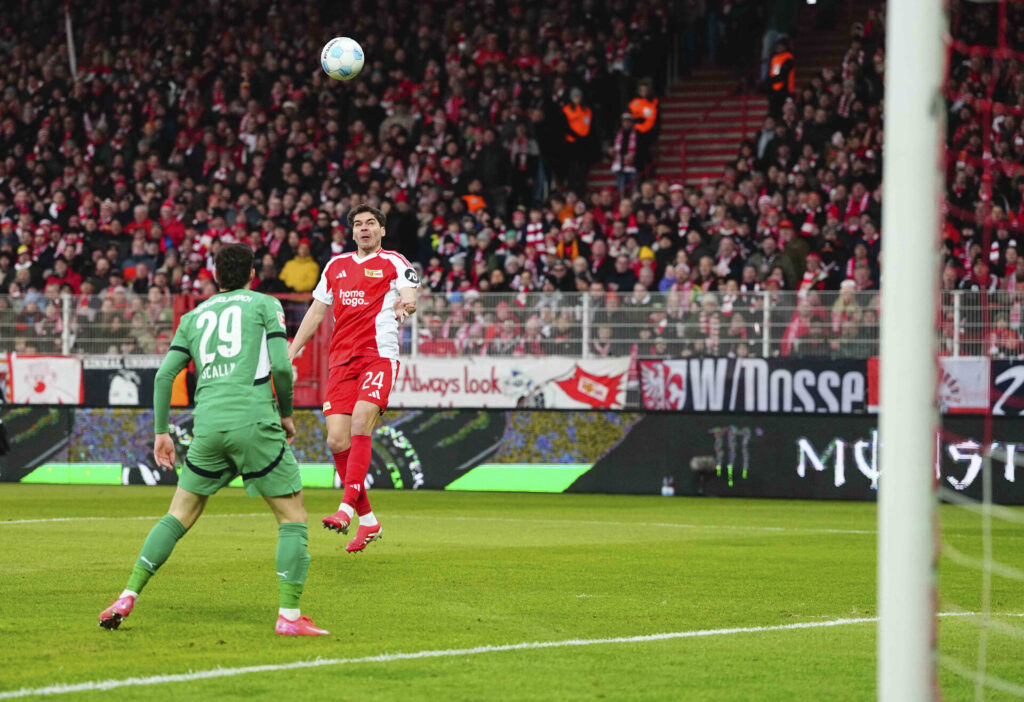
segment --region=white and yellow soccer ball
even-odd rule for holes
[[[364,64],[364,55],[361,46],[353,39],[346,37],[336,37],[327,42],[321,53],[321,65],[326,74],[333,79],[344,81],[350,80],[358,75]]]

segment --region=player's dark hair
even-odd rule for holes
[[[219,287],[223,290],[233,290],[242,288],[249,282],[254,260],[253,253],[250,247],[245,244],[228,244],[223,246],[216,252],[214,261]]]
[[[386,218],[383,212],[373,206],[366,204],[362,204],[350,210],[347,216],[347,220],[350,228],[352,228],[354,219],[357,215],[365,213],[370,213],[378,222],[381,227],[385,227],[386,223]]]

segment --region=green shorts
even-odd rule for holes
[[[233,429],[194,437],[185,458],[185,467],[180,473],[178,483],[184,490],[201,495],[212,495],[240,474],[246,491],[250,497],[262,496],[275,497],[293,494],[301,490],[302,485],[297,463],[280,424],[259,423]]]

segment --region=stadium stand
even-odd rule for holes
[[[6,351],[161,352],[190,297],[212,293],[211,256],[223,242],[248,241],[259,259],[258,290],[275,294],[306,293],[329,257],[353,248],[344,224],[347,208],[364,201],[381,204],[389,216],[387,245],[418,262],[429,290],[406,346],[425,354],[742,355],[871,356],[877,348],[884,58],[882,12],[868,2],[822,3],[814,16],[791,0],[687,3],[673,13],[670,2],[496,3],[356,3],[342,22],[324,17],[319,3],[279,6],[260,0],[219,2],[181,13],[179,5],[99,2],[75,8],[78,81],[70,77],[64,35],[53,31],[58,2],[4,8],[0,45],[0,348]],[[949,90],[951,151],[945,288],[996,292],[999,339],[979,338],[969,296],[948,323],[948,353],[1019,354],[1024,267],[1017,267],[1016,238],[1024,221],[1021,118],[1024,83],[1015,58],[954,54]],[[358,81],[335,85],[317,68],[318,39],[344,33],[360,36],[369,61]],[[686,178],[685,163],[665,158],[684,132],[712,135],[699,178]],[[982,46],[996,19],[983,5],[964,3],[956,35]],[[1001,104],[1016,106],[983,125],[975,104],[994,92]],[[740,137],[737,154],[713,174],[723,141]],[[986,180],[979,164],[998,159],[1001,177]],[[978,248],[983,227],[996,231],[991,252]],[[721,85],[741,104],[742,120],[721,98]],[[1021,21],[1022,5],[1010,2],[1006,22]],[[289,320],[298,321],[302,295],[289,304]],[[846,35],[846,51],[830,53],[836,35]]]

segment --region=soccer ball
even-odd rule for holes
[[[321,65],[326,74],[333,79],[345,81],[350,80],[358,75],[364,64],[364,54],[359,44],[353,39],[346,37],[336,37],[328,42],[323,48],[321,55]]]

